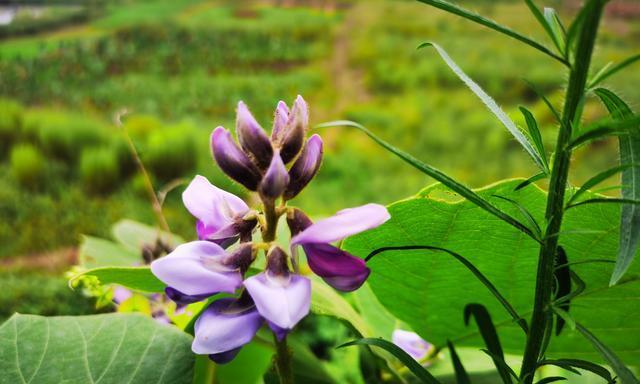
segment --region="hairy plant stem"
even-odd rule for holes
[[[291,351],[288,349],[286,335],[279,341],[274,332],[274,341],[276,348],[276,370],[281,384],[294,384],[291,362]],[[265,243],[275,241],[279,215],[275,207],[275,203],[272,199],[262,198],[264,207],[265,225],[262,231],[262,236]],[[269,251],[265,250],[265,254]]]
[[[579,106],[585,94],[585,87],[594,45],[599,23],[606,0],[590,0],[584,7],[588,7],[576,49],[575,60],[571,68],[562,119],[556,146],[556,155],[552,170],[545,217],[547,222],[547,226],[544,239],[540,249],[535,294],[534,308],[530,324],[530,330],[527,339],[520,377],[521,381],[525,384],[532,384],[538,360],[543,353],[545,332],[547,327],[551,326],[549,319],[550,304],[552,299],[554,278],[554,264],[558,243],[558,237],[554,234],[559,233],[562,224],[564,209],[564,198],[571,158],[571,150],[568,146],[572,136],[572,123],[580,120],[575,118],[579,111]]]

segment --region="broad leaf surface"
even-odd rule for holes
[[[142,262],[142,257],[140,251],[136,252],[130,250],[117,243],[107,240],[95,237],[87,236],[82,236],[82,240],[79,251],[79,262],[81,266],[88,269],[109,266],[130,266],[138,264]]]
[[[415,197],[392,204],[389,208],[391,219],[381,227],[347,239],[343,245],[349,252],[364,257],[376,248],[417,244],[447,248],[464,256],[486,275],[522,316],[529,317],[532,306],[538,251],[537,243],[521,232],[466,201],[461,200],[438,183]],[[415,250],[386,252],[376,256],[367,263],[372,270],[368,283],[380,302],[398,319],[407,323],[425,339],[439,346],[444,346],[449,338],[457,345],[481,348],[483,344],[474,327],[464,327],[463,307],[470,302],[483,303],[491,313],[506,352],[521,353],[524,345],[524,334],[494,297],[463,265],[446,253]],[[587,283],[586,291],[572,301],[571,315],[614,350],[628,364],[636,364],[640,359],[640,335],[637,324],[640,308],[640,266],[635,264],[617,286],[607,287],[613,265],[600,263],[583,263],[572,267]],[[620,210],[616,204],[592,204],[574,208],[567,212],[560,240],[570,262],[598,259],[616,260]],[[477,191],[505,211],[516,214],[513,205],[491,196],[498,195],[515,200],[528,209],[539,222],[543,222],[546,193],[532,185],[514,192],[520,180],[511,180]],[[554,338],[549,348],[550,356],[562,358],[598,359],[598,354],[577,331],[566,330],[560,337]]]
[[[72,383],[76,384],[91,383],[152,383],[183,384],[191,383],[194,358],[192,353],[190,336],[170,326],[160,324],[142,315],[126,314],[112,314],[72,317],[46,317],[16,314],[0,327],[0,384],[30,383],[47,384]]]
[[[145,292],[156,293],[163,293],[166,285],[154,275],[149,267],[100,267],[79,274],[70,279],[70,283],[72,283],[82,276],[92,276],[98,278],[101,284],[118,284],[128,288]]]
[[[144,245],[154,245],[158,238],[168,246],[173,248],[182,243],[184,243],[184,239],[179,236],[133,220],[123,219],[115,224],[112,229],[113,238],[131,251],[139,253]]]

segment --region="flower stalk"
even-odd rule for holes
[[[554,263],[558,246],[558,238],[555,234],[560,232],[564,213],[564,199],[572,151],[568,145],[571,139],[574,121],[579,121],[576,117],[580,112],[580,105],[585,95],[586,83],[599,23],[606,0],[591,0],[584,6],[588,7],[576,49],[575,59],[571,66],[568,86],[565,99],[565,104],[556,146],[556,155],[552,170],[545,216],[548,223],[540,250],[537,274],[534,308],[531,320],[531,326],[527,339],[520,377],[524,384],[532,384],[538,360],[544,352],[543,342],[546,329],[551,326],[548,315],[551,310],[551,302],[553,293],[554,275]]]

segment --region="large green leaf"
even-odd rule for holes
[[[16,314],[0,327],[0,384],[26,383],[41,384],[75,383],[155,383],[184,384],[191,383],[194,358],[191,349],[191,337],[175,328],[161,324],[145,316],[133,314],[113,314],[73,317],[45,317]]]
[[[145,292],[156,293],[163,293],[166,285],[153,275],[149,267],[102,267],[89,270],[76,275],[69,280],[71,285],[80,278],[89,276],[97,278],[101,284],[118,284],[128,288]]]
[[[532,307],[538,252],[538,244],[529,237],[467,201],[462,201],[438,183],[426,189],[413,198],[390,205],[391,219],[381,227],[348,239],[343,243],[346,250],[362,257],[381,247],[412,245],[430,245],[449,249],[467,258],[492,282],[521,315],[528,316]],[[483,347],[482,341],[475,330],[463,326],[463,308],[471,301],[484,304],[493,317],[506,352],[521,353],[525,341],[522,331],[492,294],[461,263],[441,252],[413,250],[385,252],[377,255],[367,263],[372,270],[368,283],[379,300],[395,317],[407,323],[424,338],[439,346],[445,346],[447,338],[461,346]],[[587,285],[585,292],[572,300],[571,314],[586,327],[597,331],[600,338],[630,364],[640,361],[640,335],[637,331],[637,319],[640,314],[640,265],[632,266],[625,278],[615,287],[609,288],[608,284],[612,266],[601,263],[580,263],[572,266],[572,270],[582,277]],[[576,207],[567,212],[559,241],[566,251],[569,262],[600,259],[615,260],[620,215],[619,208],[613,204],[593,204]],[[528,209],[539,222],[543,222],[546,193],[532,185],[514,192],[520,180],[511,180],[476,191],[488,200],[494,194],[515,200]],[[599,355],[576,331],[567,330],[550,344],[549,356],[589,359]],[[515,215],[516,206],[494,198],[496,206]]]
[[[139,252],[144,245],[154,245],[157,240],[161,240],[169,247],[175,247],[180,244],[184,243],[184,239],[179,236],[139,222],[127,219],[123,219],[115,224],[112,228],[113,237],[121,244],[133,252]]]
[[[79,264],[83,267],[88,269],[100,267],[113,266],[130,266],[138,264],[142,261],[142,257],[140,251],[135,252],[117,243],[104,239],[88,236],[82,236],[82,240],[79,251]]]

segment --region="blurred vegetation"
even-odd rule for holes
[[[531,81],[548,95],[557,108],[564,86],[561,66],[534,51],[495,33],[413,1],[387,0],[279,0],[251,2],[192,0],[95,0],[65,7],[42,8],[40,18],[27,11],[0,30],[0,259],[30,258],[44,252],[77,245],[80,233],[108,237],[111,224],[124,217],[154,224],[154,216],[122,130],[126,128],[158,191],[177,179],[188,179],[200,173],[225,190],[250,198],[216,169],[210,156],[209,134],[218,124],[233,128],[236,102],[243,99],[266,129],[270,128],[274,106],[280,98],[290,103],[299,93],[310,103],[312,124],[349,118],[368,126],[382,137],[476,188],[502,178],[531,176],[536,170],[522,149],[474,95],[466,89],[433,51],[414,49],[424,41],[437,41],[459,65],[495,98],[518,124],[525,126],[517,107],[523,104],[537,116],[548,149],[554,144],[556,127],[551,113],[524,80]],[[294,202],[314,215],[326,215],[342,208],[371,202],[388,203],[411,195],[432,182],[348,128],[326,128],[321,131],[327,151],[319,176]],[[92,312],[94,304],[68,289],[63,279],[46,273],[10,272],[0,274],[1,306],[0,319],[13,313],[78,314]],[[628,7],[626,12],[611,12],[605,19],[596,55],[595,69],[638,52],[640,6],[628,0],[613,0]],[[463,1],[469,7],[544,42],[544,34],[521,1]],[[575,154],[574,184],[616,164],[617,142],[607,141]],[[344,359],[332,349],[338,336],[348,332],[311,317],[301,328],[301,336],[323,359]],[[193,221],[181,204],[180,186],[168,193],[163,209],[172,230],[188,239],[194,238]],[[630,70],[609,80],[607,85],[626,97],[632,106],[640,104],[640,70]],[[578,1],[549,0],[565,21],[574,16]],[[595,100],[588,100],[585,114],[593,119],[605,113]],[[120,129],[113,122],[114,114],[123,108],[129,110]]]

